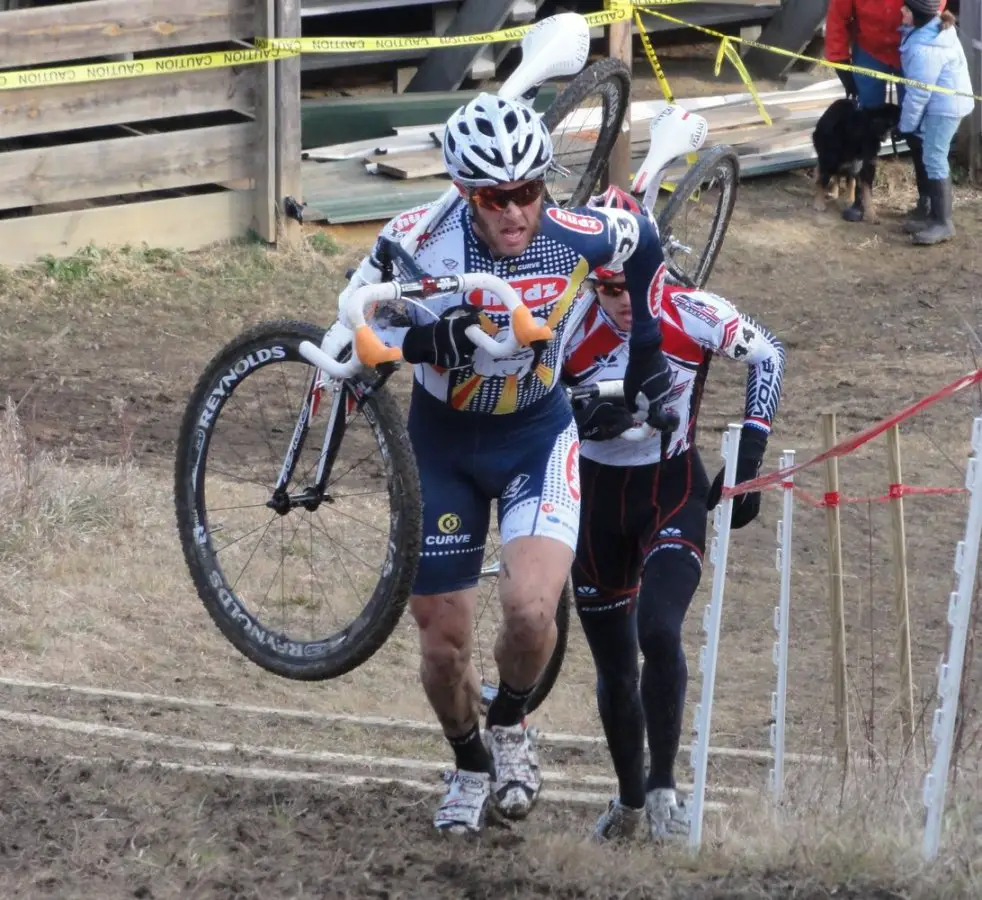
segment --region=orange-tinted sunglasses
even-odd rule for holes
[[[470,192],[470,197],[477,205],[486,210],[500,212],[513,202],[520,207],[528,206],[537,200],[544,192],[545,184],[543,179],[537,179],[511,189],[505,189],[489,186],[477,188]]]
[[[614,283],[598,281],[595,284],[596,289],[611,297],[617,297],[622,295],[627,290],[626,283]]]

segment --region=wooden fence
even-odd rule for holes
[[[299,59],[184,72],[176,60],[173,73],[79,84],[44,74],[45,68],[241,49],[255,37],[300,35],[299,0],[86,0],[0,13],[0,79],[9,70],[39,69],[36,85],[0,91],[0,264],[17,264],[47,254],[64,255],[93,242],[101,246],[135,244],[192,249],[217,241],[245,235],[250,229],[267,241],[295,239],[299,226],[283,213],[285,197],[300,198],[300,108]]]

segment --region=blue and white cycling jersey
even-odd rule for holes
[[[623,265],[634,302],[635,337],[639,343],[651,340],[659,331],[660,298],[664,275],[663,254],[655,225],[621,210],[583,208],[567,210],[546,203],[538,233],[521,256],[496,258],[474,234],[469,207],[462,200],[435,226],[414,256],[415,263],[430,275],[490,272],[511,284],[536,319],[549,325],[554,336],[536,362],[533,348],[522,348],[509,358],[495,359],[478,347],[471,366],[448,371],[425,363],[414,366],[415,380],[432,395],[456,409],[489,414],[509,414],[537,402],[557,385],[570,321],[577,306],[583,302],[581,286],[591,271],[599,266]],[[429,312],[410,305],[406,324],[428,324],[445,310],[466,302],[482,311],[482,327],[491,335],[509,327],[508,310],[498,299],[481,290],[419,301]],[[427,206],[395,217],[383,229],[379,239],[397,239],[414,225],[427,210]],[[374,328],[387,344],[400,347],[407,328],[385,321],[384,314],[377,317]],[[378,266],[379,243],[371,257]]]
[[[462,200],[454,204],[421,241],[411,260],[428,275],[490,273],[510,283],[536,319],[549,325],[554,335],[540,354],[527,347],[504,359],[495,359],[478,347],[470,365],[449,371],[429,364],[416,364],[408,428],[419,472],[423,501],[423,544],[413,592],[428,595],[466,589],[478,581],[489,526],[491,499],[496,499],[502,544],[526,536],[548,537],[576,550],[580,516],[579,443],[570,405],[563,390],[557,390],[568,336],[590,297],[584,297],[583,283],[595,268],[622,266],[631,289],[633,322],[631,341],[644,345],[660,338],[660,306],[666,268],[656,227],[648,220],[620,210],[579,208],[570,211],[546,203],[536,236],[522,255],[496,258],[474,232],[469,205]],[[507,307],[482,290],[467,294],[424,298],[404,309],[379,309],[371,320],[375,331],[391,346],[401,346],[409,324],[428,324],[446,310],[466,302],[480,309],[483,328],[492,335],[511,326]],[[397,241],[429,211],[425,206],[396,217],[385,226],[371,255],[363,262],[351,285],[378,280],[383,241]],[[418,278],[393,259],[394,274],[403,281]]]

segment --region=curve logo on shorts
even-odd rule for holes
[[[664,261],[659,267],[649,287],[647,298],[649,311],[653,318],[659,318],[661,313],[662,303],[662,299],[666,280],[667,270]]]
[[[580,481],[578,461],[579,441],[573,441],[567,455],[565,465],[565,474],[568,488],[572,498],[576,501],[580,501]]]
[[[439,530],[444,534],[453,534],[459,530],[461,523],[460,517],[454,513],[444,513],[438,520],[437,525]]]
[[[550,207],[547,211],[547,215],[558,224],[570,230],[578,233],[595,235],[603,232],[604,224],[601,220],[592,216],[579,214],[557,207]]]
[[[563,276],[536,276],[507,280],[526,307],[534,309],[556,301],[566,290],[570,280]],[[506,306],[494,293],[481,289],[476,289],[467,293],[467,302],[486,312],[504,313],[508,311]]]

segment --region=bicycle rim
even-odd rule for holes
[[[606,181],[609,156],[619,133],[628,107],[630,95],[630,71],[620,60],[604,59],[592,64],[567,85],[542,117],[553,138],[554,164],[559,170],[551,170],[546,177],[547,189],[554,202],[566,207],[582,206]]]
[[[739,162],[736,154],[729,146],[721,145],[712,148],[699,159],[680,181],[657,217],[667,268],[674,279],[687,287],[702,288],[706,285],[722,247],[736,200],[738,186]]]
[[[175,476],[177,518],[186,560],[203,604],[225,637],[255,664],[284,677],[301,680],[331,679],[360,665],[380,647],[400,617],[409,594],[420,545],[418,478],[396,404],[383,390],[372,394],[361,382],[319,383],[316,370],[298,354],[301,340],[319,343],[324,331],[304,323],[263,324],[236,339],[213,359],[189,402],[181,434]],[[274,489],[285,471],[290,477],[281,492]]]

